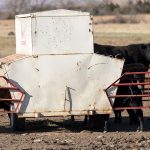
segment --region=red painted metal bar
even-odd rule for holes
[[[150,74],[150,72],[127,72],[123,74],[126,75],[131,75],[138,74],[136,75],[141,74]]]
[[[22,100],[23,100],[24,94],[25,93],[21,92],[22,96],[21,94],[20,100],[17,106],[16,105],[16,109],[15,111],[16,113],[18,109],[21,104]]]
[[[23,101],[23,97],[25,96],[25,93],[16,86],[18,85],[16,85],[10,81],[10,80],[3,76],[0,76],[0,78],[2,78],[9,84],[10,84],[11,87],[0,87],[0,90],[8,89],[9,90],[16,90],[13,92],[19,92],[21,94],[19,99],[9,99],[5,98],[7,99],[3,98],[0,98],[0,101],[9,101],[13,103],[17,103],[15,110],[9,111],[4,111],[6,110],[1,111],[0,109],[0,112],[9,113],[17,113],[17,111],[19,107],[20,106],[22,101]]]
[[[21,100],[19,99],[10,99],[0,98],[0,101],[7,101],[18,102]]]
[[[107,91],[110,87],[121,79],[124,75],[124,74],[114,82],[109,86],[108,86],[105,90],[107,94]]]
[[[17,85],[16,85],[13,83],[8,79],[4,76],[0,76],[1,77],[5,79],[11,86],[17,89]],[[19,88],[19,90],[20,90],[20,89]]]
[[[127,72],[125,73],[118,79],[108,87],[105,91],[111,105],[113,109],[113,110],[117,110],[132,109],[139,109],[150,108],[150,105],[146,106],[130,107],[115,107],[114,109],[113,104],[113,103],[112,99],[117,98],[126,98],[131,97],[129,98],[140,97],[148,97],[149,99],[150,95],[150,92],[142,94],[132,95],[109,95],[107,91],[110,88],[114,86],[118,87],[121,86],[131,86],[146,85],[150,85],[149,79],[150,75],[150,72]],[[130,83],[116,83],[123,78],[126,78],[132,81],[133,81],[132,79],[127,77],[129,75],[135,75],[135,74],[139,75],[146,74],[144,75],[148,74],[148,80],[146,79],[146,82]],[[148,100],[142,100],[145,101],[150,101]],[[145,78],[143,78],[144,79],[145,81]],[[136,80],[138,80],[137,78]]]
[[[119,110],[132,109],[139,109],[150,108],[150,106],[139,106],[137,107],[116,107],[112,109],[115,110]]]
[[[111,86],[130,86],[143,85],[150,85],[150,82],[143,82],[139,83],[120,83],[114,84]]]
[[[13,90],[20,90],[18,88],[12,87],[0,87],[0,90],[4,90],[2,89],[6,90],[4,89]]]
[[[137,95],[139,94],[135,95],[112,95],[107,97],[110,98],[125,98],[132,97],[130,98],[137,97],[149,97],[150,95],[150,94],[143,94]]]

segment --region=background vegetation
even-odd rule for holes
[[[6,11],[0,11],[0,14],[1,18],[5,18],[9,19],[14,18],[15,15],[17,14],[34,12],[39,11],[49,10],[61,8],[66,9],[76,10],[87,11],[91,13],[93,15],[107,15],[134,14],[145,14],[150,13],[150,2],[148,1],[146,1],[138,0],[137,3],[133,3],[132,0],[127,3],[127,5],[121,6],[117,4],[110,2],[110,0],[103,0],[103,4],[102,2],[94,1],[90,1],[82,4],[78,2],[74,1],[71,1],[57,0],[57,3],[48,3],[47,0],[36,0],[34,4],[30,1],[28,0],[7,0],[6,3]]]

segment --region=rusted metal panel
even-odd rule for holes
[[[93,42],[92,25],[92,21],[90,16],[89,13],[73,11],[63,10],[56,10],[54,11],[50,11],[38,13],[29,14],[25,15],[20,15],[16,16],[16,53],[21,54],[35,55],[40,54],[67,54],[88,53],[93,53]]]
[[[38,57],[34,57],[30,56],[13,62],[8,65],[4,63],[2,68],[5,72],[5,76],[9,78],[13,82],[19,86],[26,94],[22,104],[17,113],[24,114],[35,113],[48,114],[53,117],[53,114],[65,114],[76,115],[77,113],[83,115],[79,112],[87,113],[95,111],[98,113],[110,113],[112,109],[104,89],[106,89],[109,85],[120,77],[122,70],[123,65],[123,61],[118,59],[102,56],[95,54],[78,54],[74,55],[39,55]],[[18,98],[20,95],[15,94],[13,98]],[[115,88],[113,93],[115,93],[117,88]]]

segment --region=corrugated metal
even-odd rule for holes
[[[26,96],[20,109],[18,113],[25,113],[24,115],[31,113],[33,116],[33,113],[47,114],[52,117],[55,114],[77,114],[77,112],[82,114],[87,113],[94,110],[100,113],[110,113],[111,107],[105,92],[104,89],[118,78],[121,74],[122,69],[123,65],[123,61],[95,54],[79,54],[77,55],[40,55],[37,57],[29,57],[12,62],[9,66],[3,64],[5,71],[5,75],[14,82],[21,88],[26,92]],[[113,91],[116,92],[116,89]],[[17,95],[14,96],[17,98]]]

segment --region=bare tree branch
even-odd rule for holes
[[[17,14],[27,13],[30,9],[30,1],[28,0],[8,0],[6,5],[8,10],[9,10],[9,15],[14,16]]]

